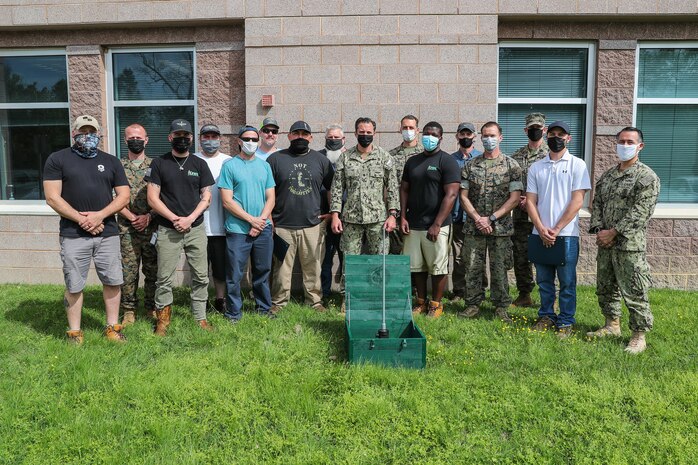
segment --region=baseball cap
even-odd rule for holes
[[[266,117],[262,122],[260,129],[266,126],[273,126],[279,129],[279,125],[276,119],[272,117]]]
[[[221,134],[220,130],[216,125],[212,124],[207,124],[203,126],[202,126],[199,134],[202,135],[206,133],[214,133],[219,135]]]
[[[467,122],[462,122],[464,123],[460,123],[458,127],[456,132],[458,133],[466,129],[475,134],[477,133],[477,132],[473,123]]]
[[[74,131],[78,130],[84,126],[92,126],[98,131],[100,130],[100,126],[96,119],[89,115],[83,115],[76,118],[72,126],[72,130]]]
[[[172,121],[170,128],[170,133],[178,131],[186,131],[193,135],[192,127],[188,120],[180,119],[176,119]]]
[[[545,126],[545,115],[542,113],[535,112],[537,113],[531,113],[529,114],[525,117],[526,127],[527,128],[534,124],[538,124],[542,126]]]
[[[254,127],[249,125],[246,125],[241,127],[238,133],[238,137],[242,136],[243,133],[250,131],[255,132],[258,136],[259,134],[258,130]]]
[[[559,120],[561,121],[556,121],[552,123],[548,126],[548,131],[549,131],[554,128],[560,128],[564,130],[567,134],[570,134],[570,130],[569,126],[566,122]]]
[[[289,132],[300,131],[298,130],[306,131],[310,133],[312,133],[310,126],[306,122],[302,121],[296,121],[290,128]]]

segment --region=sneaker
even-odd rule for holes
[[[70,344],[79,346],[83,344],[84,340],[84,338],[83,331],[79,330],[70,330],[66,332],[68,343]]]
[[[464,311],[457,313],[458,317],[465,318],[474,318],[478,316],[480,311],[480,310],[479,306],[474,305],[469,305]]]
[[[430,301],[429,304],[428,310],[427,317],[434,318],[438,318],[442,315],[443,311],[443,304],[440,302],[434,301]]]
[[[126,342],[126,336],[121,332],[124,326],[117,324],[113,324],[115,325],[110,325],[106,326],[104,333],[105,337],[109,340],[117,342]]]
[[[205,319],[201,320],[198,320],[198,324],[200,328],[206,331],[210,332],[214,331],[214,327]]]
[[[133,324],[136,320],[135,315],[135,311],[131,310],[125,310],[123,314],[122,322],[121,325],[125,327],[126,326]]]
[[[509,315],[506,308],[500,307],[499,307],[495,309],[495,317],[500,319],[503,322],[508,324],[512,324],[514,322],[513,321]]]
[[[323,313],[327,311],[326,307],[321,303],[316,305],[315,306],[314,304],[313,309],[320,313]]]
[[[534,325],[532,329],[533,331],[537,331],[541,332],[549,330],[555,327],[553,320],[546,316],[538,319]]]
[[[573,329],[571,325],[567,325],[569,326],[565,326],[558,328],[556,334],[559,339],[562,340],[569,338],[572,334],[573,333]]]

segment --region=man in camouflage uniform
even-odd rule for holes
[[[511,157],[518,163],[522,171],[523,190],[518,205],[513,211],[514,233],[511,238],[513,250],[514,268],[518,292],[518,296],[512,305],[522,307],[529,307],[534,305],[530,295],[535,286],[533,277],[532,266],[528,259],[528,236],[532,233],[533,225],[528,215],[526,207],[526,183],[529,166],[535,162],[542,159],[547,155],[549,150],[544,137],[546,129],[545,124],[545,115],[541,113],[532,113],[526,116],[524,130],[529,140],[527,144],[514,152]]]
[[[144,288],[144,306],[149,316],[153,319],[155,309],[154,298],[157,273],[157,260],[156,249],[150,242],[153,231],[151,225],[152,213],[147,201],[147,184],[143,179],[151,164],[151,159],[144,154],[148,139],[145,129],[139,124],[133,124],[124,129],[125,139],[128,149],[128,157],[121,160],[131,189],[129,204],[119,212],[118,219],[124,283],[121,288],[121,301],[120,306],[123,313],[122,326],[132,324],[135,320],[135,312],[138,305],[137,293],[139,277],[139,268],[142,262],[142,270],[145,277]]]
[[[359,144],[342,153],[336,163],[336,169],[331,189],[331,200],[330,211],[332,215],[332,230],[336,235],[341,233],[340,248],[345,255],[356,255],[361,254],[364,234],[368,253],[373,255],[387,253],[389,242],[384,232],[389,233],[395,228],[399,199],[397,179],[395,175],[395,163],[387,151],[373,144],[373,138],[376,123],[369,118],[358,118],[355,124],[355,134]],[[346,192],[346,202],[342,206],[342,195]]]
[[[424,152],[424,148],[420,141],[419,134],[419,121],[417,117],[410,114],[402,118],[400,124],[400,131],[403,141],[400,145],[389,151],[396,165],[395,171],[398,187],[401,183],[405,162],[411,157],[417,154]],[[390,235],[390,254],[394,254],[398,255],[402,253],[404,243],[404,239],[400,228],[395,228]]]
[[[521,169],[516,161],[502,153],[498,147],[502,139],[501,127],[495,122],[487,122],[481,129],[481,137],[485,151],[483,155],[475,158],[465,165],[462,171],[460,200],[468,219],[465,224],[464,259],[468,268],[466,278],[467,292],[466,309],[458,315],[472,319],[479,314],[479,306],[485,298],[485,291],[482,281],[482,277],[488,253],[490,264],[490,285],[492,302],[495,306],[495,316],[506,322],[511,322],[507,309],[511,303],[508,288],[507,272],[512,266],[511,236],[514,229],[510,212],[518,204],[523,187]]]
[[[607,324],[596,331],[587,333],[591,337],[620,336],[621,296],[629,311],[632,337],[625,350],[634,355],[646,349],[645,332],[652,329],[653,319],[648,297],[648,293],[651,283],[650,269],[645,256],[646,248],[646,230],[657,201],[660,189],[660,180],[653,170],[638,160],[639,153],[644,146],[642,133],[638,128],[626,127],[617,134],[617,154],[620,160],[620,164],[606,171],[596,184],[589,232],[595,234],[598,247],[597,260],[597,296]]]

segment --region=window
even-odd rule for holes
[[[641,161],[651,167],[661,179],[660,202],[670,204],[698,204],[698,44],[679,45],[671,44],[641,44],[638,49],[635,123],[644,133],[645,147],[640,156]]]
[[[591,106],[593,87],[594,47],[587,43],[565,43],[564,47],[548,43],[503,43],[499,45],[498,106],[498,120],[504,131],[502,150],[509,155],[528,142],[524,129],[526,114],[533,112],[545,113],[547,123],[557,120],[565,120],[570,126],[572,141],[568,148],[572,154],[585,160],[590,166],[591,138]]]
[[[37,200],[44,199],[41,176],[46,159],[52,152],[67,147],[70,143],[69,110],[67,80],[67,64],[65,50],[11,51],[0,52],[0,200]]]
[[[111,150],[120,157],[126,157],[127,149],[123,139],[123,131],[130,124],[139,123],[145,127],[149,137],[149,142],[145,152],[151,157],[158,157],[169,151],[171,146],[167,138],[171,121],[177,118],[185,118],[195,126],[195,101],[194,54],[193,49],[159,49],[125,49],[109,51],[107,59],[108,89],[110,106]]]

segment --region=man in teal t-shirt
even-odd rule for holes
[[[271,299],[269,284],[273,247],[272,228],[270,218],[275,201],[275,184],[269,164],[255,156],[259,141],[259,133],[254,127],[244,126],[239,133],[240,154],[223,165],[218,184],[225,213],[226,245],[229,268],[226,273],[227,305],[226,317],[235,324],[242,316],[242,305],[241,282],[248,260],[251,264],[252,283],[257,311],[270,317]]]

